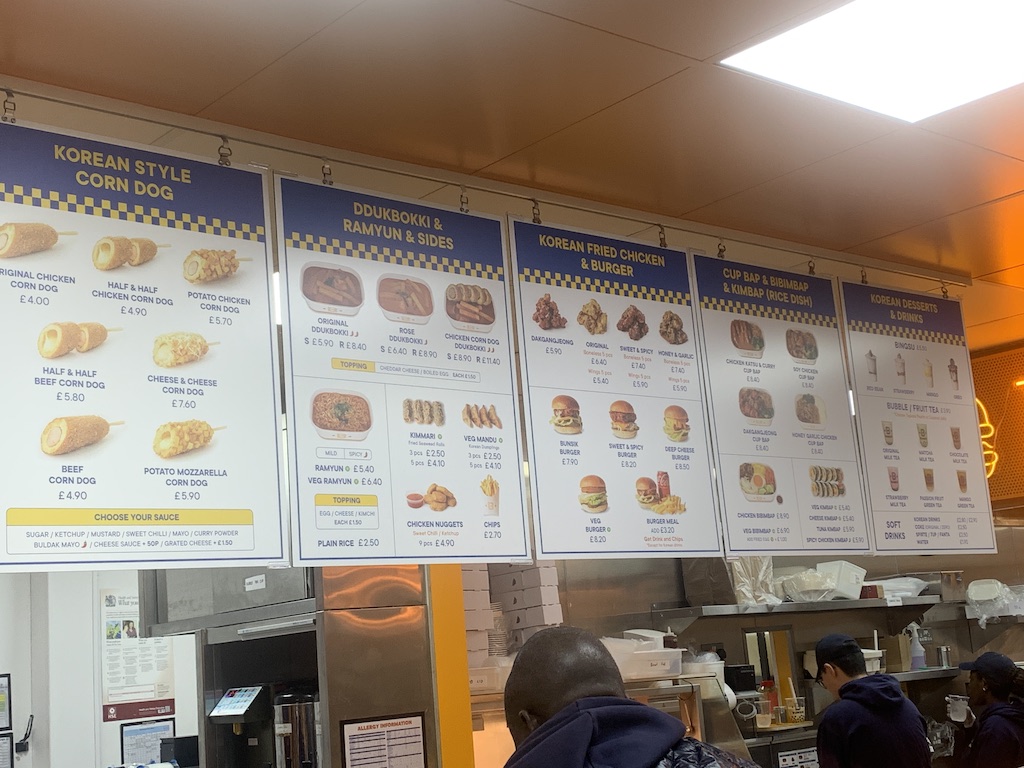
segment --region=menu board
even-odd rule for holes
[[[0,125],[0,319],[5,330],[2,388],[7,411],[0,466],[4,505],[0,566],[47,569],[187,564],[237,564],[242,560],[270,561],[282,559],[279,396],[267,241],[264,175],[182,157],[20,126]]]
[[[697,556],[722,552],[711,479],[707,425],[704,419],[692,304],[684,252],[513,220],[514,265],[518,281],[520,352],[525,378],[536,547],[538,558]]]
[[[503,561],[528,557],[528,546],[509,306],[506,295],[502,221],[293,179],[278,179],[280,231],[284,240],[281,263],[286,325],[286,374],[291,460],[294,558],[302,564]]]
[[[996,546],[964,325],[959,301],[853,283],[841,284],[856,402],[876,548],[880,552],[995,552]]]
[[[693,257],[717,454],[728,551],[739,554],[864,552],[869,549],[868,527],[861,487],[834,290],[830,280],[705,257]]]

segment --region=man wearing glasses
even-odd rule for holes
[[[854,638],[843,634],[829,634],[816,644],[817,681],[837,700],[823,711],[817,731],[817,749],[820,768],[930,768],[930,750],[924,720],[915,706],[903,696],[897,679],[887,674],[867,674],[863,653]]]

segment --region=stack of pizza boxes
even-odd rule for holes
[[[546,627],[561,624],[563,620],[562,608],[559,600],[557,568],[552,561],[538,561],[533,564],[490,564],[489,569],[492,600],[500,602],[508,633],[510,649],[518,649],[530,637]]]
[[[473,565],[462,565],[462,573],[468,659],[470,669],[485,665],[489,650],[489,633],[494,627],[494,617],[489,589],[489,577],[487,564]]]

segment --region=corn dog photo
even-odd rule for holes
[[[12,258],[47,250],[56,245],[60,235],[76,235],[78,232],[59,232],[51,226],[41,223],[8,223],[0,226],[0,258]]]
[[[209,282],[226,278],[232,275],[238,270],[240,262],[249,260],[237,258],[235,250],[222,250],[198,249],[192,251],[185,259],[183,265],[183,275],[186,280],[194,284]]]
[[[200,420],[187,420],[176,422],[169,422],[162,425],[157,429],[154,439],[153,446],[154,452],[162,458],[169,458],[204,447],[212,441],[215,432],[226,427],[213,428],[208,422]]]
[[[215,345],[219,342],[209,343],[201,334],[189,332],[172,332],[159,335],[154,341],[153,354],[154,363],[160,367],[169,368],[197,361],[206,355],[210,347]]]
[[[101,345],[108,337],[108,333],[120,331],[120,328],[108,328],[100,323],[90,322],[82,323],[63,322],[47,324],[40,333],[37,340],[37,350],[43,358],[52,359],[64,356],[72,351],[87,352]]]
[[[109,432],[109,427],[123,424],[123,421],[109,422],[101,417],[93,415],[62,417],[53,419],[45,426],[40,439],[40,447],[46,455],[62,455],[101,441]]]

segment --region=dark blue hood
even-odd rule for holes
[[[656,765],[685,734],[685,725],[679,720],[641,703],[616,697],[592,697],[579,700],[564,708],[527,737],[507,762],[506,768],[615,768],[626,765],[636,768],[649,768]]]
[[[842,699],[856,702],[877,713],[882,713],[888,710],[896,710],[902,707],[905,699],[898,681],[893,676],[886,674],[872,674],[852,680],[844,685],[839,690],[839,694]]]

